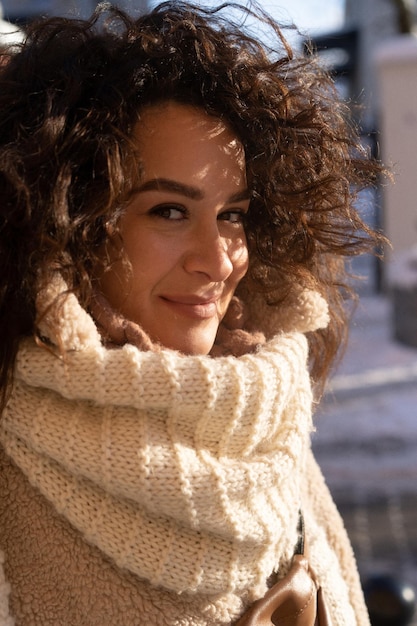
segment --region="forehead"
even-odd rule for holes
[[[148,107],[142,111],[134,131],[134,139],[137,144],[139,158],[146,175],[152,175],[151,169],[191,172],[200,171],[200,173],[209,166],[222,170],[243,172],[245,168],[244,149],[238,137],[223,120],[208,114],[202,109],[169,101],[168,102]]]
[[[136,126],[135,135],[139,136],[143,134],[156,134],[178,129],[182,130],[187,129],[195,135],[203,134],[206,139],[216,140],[219,136],[223,137],[225,134],[234,135],[229,128],[227,123],[219,117],[208,114],[203,108],[177,102],[173,100],[167,100],[146,107],[141,111],[139,121]]]

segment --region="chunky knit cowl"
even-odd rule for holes
[[[317,293],[303,291],[288,311],[281,312],[281,328],[238,358],[225,349],[226,356],[185,356],[168,349],[106,343],[94,320],[71,294],[44,316],[40,330],[50,347],[40,346],[31,338],[23,340],[18,355],[13,394],[1,421],[0,440],[6,452],[33,484],[88,542],[96,546],[118,565],[154,585],[178,593],[212,596],[227,593],[256,598],[264,594],[268,578],[274,572],[286,572],[296,543],[298,509],[303,506],[302,496],[312,423],[311,412],[312,397],[307,364],[307,342],[304,333],[327,324],[327,306]],[[52,303],[62,286],[58,281],[42,298]]]

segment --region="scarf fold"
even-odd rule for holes
[[[277,334],[243,356],[186,356],[163,348],[144,350],[130,344],[115,348],[104,346],[96,324],[72,294],[65,297],[58,311],[52,307],[43,318],[41,332],[54,345],[60,344],[61,353],[37,345],[33,339],[24,339],[19,350],[14,390],[1,423],[0,442],[27,477],[68,521],[118,565],[159,586],[176,592],[212,595],[228,592],[262,596],[269,574],[290,562],[296,538],[297,514],[300,503],[301,486],[312,427],[311,394],[307,364],[307,342],[303,332],[323,326],[327,321],[327,306],[316,293],[304,292],[294,313],[294,328]],[[53,303],[57,289],[55,285],[47,296]]]

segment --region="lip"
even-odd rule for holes
[[[221,296],[175,295],[168,296],[161,296],[161,300],[178,315],[182,315],[194,319],[209,319],[217,316],[218,312],[218,302]]]

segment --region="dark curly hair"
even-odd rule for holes
[[[251,262],[247,285],[264,293],[271,306],[277,306],[286,298],[294,284],[312,286],[322,292],[330,303],[331,321],[329,328],[310,337],[314,377],[323,380],[340,344],[345,324],[343,302],[347,280],[343,258],[372,248],[380,237],[363,223],[353,207],[356,191],[375,182],[381,167],[368,158],[329,77],[310,56],[294,55],[276,23],[258,8],[227,4],[215,9],[197,7],[184,2],[169,1],[136,20],[110,5],[100,5],[90,20],[47,19],[32,25],[20,50],[9,58],[0,75],[0,265],[1,269],[0,308],[0,383],[5,400],[20,337],[36,332],[35,293],[49,278],[51,269],[58,269],[85,307],[92,293],[92,268],[97,265],[109,220],[116,224],[132,184],[125,166],[133,154],[132,133],[142,107],[168,99],[195,105],[226,121],[243,142],[252,201],[246,228]],[[262,45],[244,23],[255,18],[269,28],[269,45]]]

